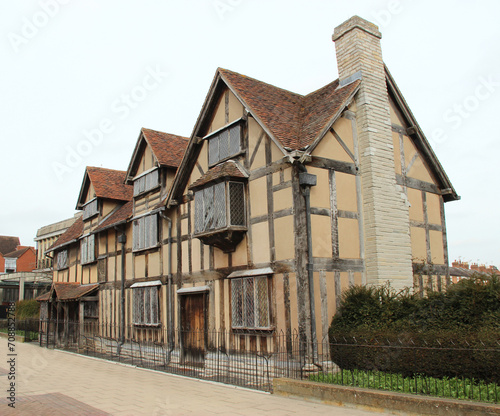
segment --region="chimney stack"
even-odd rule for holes
[[[409,212],[403,188],[396,183],[392,130],[385,70],[380,43],[381,35],[377,26],[355,15],[336,28],[332,38],[335,43],[340,85],[344,85],[356,79],[361,79],[360,89],[355,97],[356,105],[356,122],[359,152],[359,166],[363,192],[363,204],[364,252],[366,283],[380,285],[391,279],[392,286],[398,289],[413,284],[412,258],[409,225]]]

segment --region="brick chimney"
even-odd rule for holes
[[[356,121],[360,159],[359,164],[363,193],[364,258],[366,267],[366,283],[371,284],[384,284],[388,279],[395,288],[413,285],[412,259],[409,226],[409,211],[403,194],[404,190],[396,184],[392,132],[385,72],[380,43],[381,35],[377,26],[355,15],[336,28],[332,38],[335,43],[340,83],[344,85],[355,79],[361,79],[360,89],[356,96]]]
[[[470,265],[470,269],[475,271],[479,271],[479,267],[477,263],[473,263]]]

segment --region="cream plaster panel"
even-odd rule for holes
[[[114,230],[108,230],[107,234],[108,236],[108,245],[109,251],[115,251],[116,237],[116,235]]]
[[[347,272],[341,272],[340,275],[341,289],[341,293],[342,293],[349,288],[349,277]]]
[[[274,212],[279,211],[284,209],[293,208],[293,199],[292,188],[290,187],[288,188],[282,189],[273,193],[274,205]]]
[[[425,229],[416,227],[410,227],[410,231],[412,252],[412,257],[414,262],[419,262],[426,261],[427,257],[426,242],[426,238]]]
[[[322,325],[322,311],[321,298],[320,285],[319,272],[314,272],[313,275],[314,293],[315,303],[316,329],[316,333],[319,341],[327,334],[323,334]]]
[[[420,157],[418,157],[415,161],[409,172],[408,171],[407,176],[413,178],[421,180],[427,182],[431,183],[435,183],[427,168]]]
[[[342,210],[357,212],[357,203],[356,182],[355,175],[348,174],[339,172],[335,172],[335,178],[337,198],[337,209]]]
[[[263,134],[263,131],[259,124],[251,117],[249,117],[248,122],[249,146],[249,154],[251,158],[257,146],[258,143],[259,144],[258,149],[253,161],[251,168],[253,170],[266,165],[265,154],[265,143],[266,139],[265,135],[259,143],[259,137]]]
[[[226,124],[225,121],[225,98],[223,93],[217,105],[216,109],[213,114],[214,114],[210,128],[210,132],[212,132],[217,130],[221,128]]]
[[[280,172],[276,172],[272,174],[272,180],[273,186],[276,185],[280,184]]]
[[[181,244],[182,258],[182,272],[185,273],[189,273],[189,250],[188,241],[183,241]]]
[[[214,263],[215,269],[223,268],[228,267],[228,255],[221,250],[217,248],[214,248]]]
[[[284,177],[284,182],[291,181],[292,177],[292,168],[285,168],[283,171]]]
[[[342,218],[338,218],[338,225],[339,247],[339,258],[359,258],[360,254],[359,233],[358,220],[354,219]]]
[[[275,162],[280,160],[283,159],[284,155],[281,149],[275,144],[273,140],[270,140],[271,146],[271,154],[272,162]]]
[[[185,218],[181,220],[181,235],[187,235],[188,233],[188,218]]]
[[[275,312],[276,319],[276,323],[277,331],[286,331],[285,312],[284,304],[283,279],[283,274],[275,274],[273,277],[276,290],[276,295],[275,299],[276,303],[276,314]]]
[[[209,141],[205,140],[202,142],[202,146],[197,160],[201,167],[204,172],[206,173],[209,168],[208,167],[208,142]],[[195,165],[194,169],[198,170],[198,169]]]
[[[429,223],[434,224],[441,225],[441,217],[440,200],[440,196],[436,194],[430,193],[426,193],[427,206],[428,218]]]
[[[330,195],[329,172],[327,169],[323,169],[311,167],[308,167],[308,173],[313,174],[317,176],[317,185],[312,187],[310,193],[310,201],[311,207],[320,208],[330,208]]]
[[[354,273],[354,284],[357,285],[362,285],[362,274],[360,273]]]
[[[313,246],[313,257],[332,257],[331,222],[330,217],[317,215],[311,215],[312,240]]]
[[[410,203],[409,212],[410,220],[420,221],[423,222],[424,220],[422,200],[422,191],[410,188],[407,188],[408,199]]]
[[[107,280],[110,281],[116,281],[118,276],[116,275],[115,258],[116,257],[111,257],[113,258],[109,258],[107,264]],[[120,260],[121,262],[121,257]]]
[[[241,242],[237,245],[236,249],[232,254],[232,265],[235,266],[241,266],[246,265],[248,264],[247,249],[247,237],[245,234],[245,236]]]
[[[145,277],[145,256],[143,255],[136,255],[134,259],[135,273],[135,277],[136,279]]]
[[[396,106],[394,102],[390,99],[389,101],[390,105],[390,113],[391,123],[402,127],[405,125],[402,119],[400,118],[399,113]]]
[[[254,217],[267,214],[268,213],[267,198],[267,180],[265,176],[254,180],[249,181],[249,190],[250,200],[251,216]]]
[[[101,216],[104,217],[110,213],[117,205],[116,203],[108,202],[109,201],[104,201],[103,204],[102,212]]]
[[[435,264],[444,264],[444,256],[443,237],[441,232],[439,231],[430,230],[429,233],[430,240],[431,256],[432,262]]]
[[[354,153],[354,144],[352,132],[352,125],[351,120],[342,117],[334,123],[333,128],[335,131],[346,145],[353,155]]]
[[[252,225],[252,238],[253,260],[254,263],[268,263],[270,260],[269,233],[268,226],[268,221],[263,222]]]
[[[408,166],[413,157],[417,151],[416,147],[414,145],[409,137],[405,135],[403,135],[403,142],[405,161],[405,166]]]
[[[396,174],[400,174],[402,173],[401,164],[400,143],[399,134],[396,132],[392,132],[393,143],[394,149],[394,156],[395,170]]]
[[[317,156],[346,162],[353,163],[353,161],[340,144],[331,132],[328,132],[318,144],[314,151],[312,152],[313,156]]]
[[[327,305],[329,321],[329,326],[334,315],[336,311],[336,304],[335,287],[334,272],[326,272],[325,279],[326,279],[327,299]]]
[[[199,239],[193,237],[192,242],[192,268],[193,272],[196,272],[201,270],[201,264],[200,247],[202,243]]]
[[[278,218],[274,220],[275,241],[277,242],[276,247],[276,259],[277,261],[290,259],[294,259],[295,252],[294,243],[294,227],[293,216],[285,216],[287,217]]]
[[[148,257],[148,276],[150,277],[159,276],[161,275],[160,266],[160,252],[158,251],[159,252],[154,252],[149,254]]]
[[[229,122],[232,122],[238,119],[240,119],[243,115],[244,107],[236,97],[230,90],[229,93]]]

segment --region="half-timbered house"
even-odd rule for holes
[[[344,288],[354,284],[383,284],[388,280],[396,289],[420,283],[441,290],[449,281],[444,203],[459,198],[382,59],[378,27],[355,16],[336,28],[333,37],[337,52],[339,78],[309,95],[300,95],[225,69],[218,68],[190,138],[142,129],[127,172],[121,172],[107,189],[114,197],[101,191],[88,167],[77,205],[85,214],[51,249],[57,259],[54,281],[98,286],[98,319],[114,336],[174,342],[176,328],[183,348],[202,357],[214,330],[229,334],[223,341],[224,348],[273,351],[277,333],[289,334],[296,329],[304,340],[320,340],[324,338]]]

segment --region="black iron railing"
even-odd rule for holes
[[[122,335],[119,325],[90,321],[86,322],[41,321],[39,340],[40,346],[62,349],[151,369],[266,391],[272,391],[272,379],[282,377],[416,394],[492,402],[500,402],[499,374],[488,374],[488,364],[500,360],[500,345],[485,345],[468,348],[448,346],[416,346],[408,339],[391,343],[374,340],[344,339],[317,343],[314,348],[294,331],[287,334],[267,331],[257,332],[174,330],[169,340],[167,328],[160,326],[126,326]],[[434,367],[436,374],[431,374],[423,363],[433,358],[434,362],[457,354],[473,357],[483,379],[467,377],[464,366],[442,366],[446,376],[439,377],[439,369]],[[413,365],[402,366],[405,362]]]

